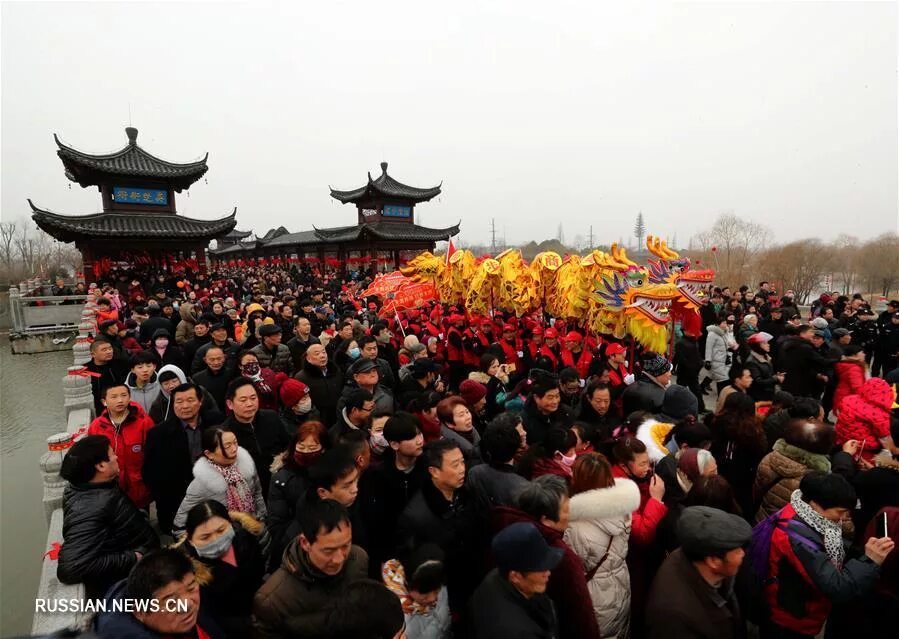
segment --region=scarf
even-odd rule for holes
[[[252,514],[256,513],[255,501],[249,484],[237,468],[237,463],[227,466],[211,463],[212,467],[216,469],[226,481],[227,485],[226,498],[226,506],[229,511],[237,511]]]
[[[804,523],[823,536],[826,554],[839,571],[842,567],[845,555],[845,551],[842,538],[842,527],[838,524],[831,522],[815,511],[809,504],[802,500],[802,492],[797,489],[792,493],[790,502],[797,515]]]
[[[383,580],[388,589],[399,598],[401,605],[404,614],[417,615],[428,615],[432,613],[436,604],[429,606],[424,606],[414,601],[408,592],[406,581],[404,568],[398,559],[390,559],[383,564],[382,573]]]

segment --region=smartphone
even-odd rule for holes
[[[875,536],[878,538],[883,538],[888,536],[887,525],[888,527],[887,517],[887,513],[883,512],[880,517],[877,518],[876,525],[876,532]]]

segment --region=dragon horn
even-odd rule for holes
[[[627,257],[626,250],[622,247],[616,247],[617,251],[617,255],[615,255],[616,260],[628,266],[636,266],[636,263],[632,261]]]
[[[670,256],[661,250],[660,245],[660,238],[650,235],[646,236],[646,246],[650,253],[664,260],[670,259]]]
[[[671,259],[671,260],[679,258],[679,254],[671,249],[667,248],[667,242],[661,240],[661,251],[667,255],[667,259]]]

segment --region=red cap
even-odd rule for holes
[[[465,317],[457,313],[451,314],[449,319],[450,323],[463,322],[465,321]]]
[[[491,326],[493,325],[493,321],[488,318],[486,318],[481,321],[481,326]]]
[[[554,328],[550,327],[544,330],[544,334],[545,338],[550,339],[554,339],[558,337],[558,333],[557,332]]]
[[[583,339],[582,335],[575,331],[570,331],[565,337],[565,341],[577,342],[580,343]]]
[[[368,309],[371,310],[376,310],[377,308],[377,304],[374,302],[370,302],[368,305]]]
[[[533,327],[532,334],[535,336],[539,335],[542,336],[544,335],[544,331],[543,327],[539,326]]]
[[[606,356],[609,356],[621,353],[625,353],[626,349],[621,344],[617,343],[610,343],[606,349]]]
[[[503,325],[503,332],[514,332],[516,331],[515,327],[511,324],[507,324],[509,323]]]

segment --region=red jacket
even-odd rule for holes
[[[451,327],[447,333],[446,346],[446,360],[450,363],[463,363],[465,358],[463,349],[461,345],[463,341],[463,336],[461,331],[455,327]],[[459,342],[455,344],[452,342]]]
[[[632,528],[630,541],[641,546],[648,546],[654,542],[658,526],[667,513],[667,506],[649,495],[649,481],[644,481],[635,482],[640,490],[641,500],[639,508],[632,513]],[[613,477],[634,480],[621,465],[615,463],[612,467]]]
[[[509,344],[504,338],[498,342],[504,353],[506,363],[515,365],[516,372],[522,372],[522,363],[518,353],[521,352],[523,357],[523,345],[520,339],[516,339],[515,345]]]
[[[835,369],[837,384],[834,392],[833,401],[833,407],[835,414],[839,415],[839,410],[842,400],[849,395],[854,395],[859,393],[866,379],[864,363],[856,361],[847,360],[835,363]]]
[[[780,512],[780,517],[785,523],[774,529],[771,539],[765,594],[772,622],[779,626],[804,635],[815,636],[820,632],[830,612],[833,602],[848,603],[866,594],[875,583],[881,570],[868,559],[845,559],[841,567],[835,566],[826,554],[823,537],[799,519],[789,503]],[[789,589],[780,593],[782,588]],[[789,526],[789,533],[784,527]]]
[[[837,443],[840,447],[847,441],[853,439],[865,442],[865,458],[881,449],[880,439],[890,436],[890,411],[894,400],[892,387],[884,380],[879,378],[873,378],[866,381],[858,394],[846,396],[842,401],[841,408],[835,428]]]
[[[155,424],[137,403],[131,402],[129,406],[129,414],[117,430],[112,422],[106,410],[88,426],[88,435],[103,435],[108,439],[117,457],[120,470],[118,478],[122,491],[140,508],[146,508],[152,500],[149,489],[143,482],[142,471],[144,460],[144,449],[147,433]]]
[[[567,349],[563,349],[561,353],[562,367],[572,367],[576,369],[581,379],[587,379],[589,367],[593,360],[593,356],[591,352],[585,348],[582,348],[575,359],[575,353]]]

